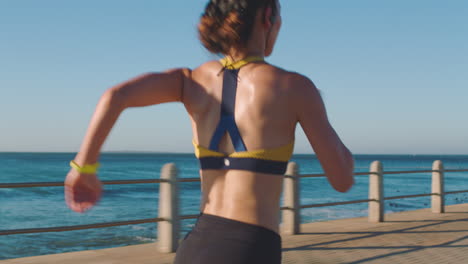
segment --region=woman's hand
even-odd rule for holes
[[[95,174],[85,174],[77,172],[75,169],[71,169],[68,174],[65,180],[65,201],[69,208],[76,212],[83,213],[88,210],[97,203],[100,199],[102,192],[102,184]]]

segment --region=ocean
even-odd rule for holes
[[[0,230],[52,227],[151,218],[157,217],[159,184],[106,185],[103,197],[98,206],[83,215],[71,211],[65,204],[63,194],[63,187],[0,189]],[[0,236],[0,260],[5,259],[56,253],[132,245],[156,241],[156,223],[75,231]],[[180,178],[198,177],[198,162],[192,154],[144,153],[103,153],[100,160],[102,165],[99,175],[101,180],[144,179],[158,179],[162,166],[167,163],[176,163]],[[69,169],[68,163],[74,157],[74,153],[0,153],[0,183],[35,182],[46,182],[63,181]],[[442,160],[446,169],[468,169],[468,155],[355,155],[356,172],[368,172],[370,163],[375,160],[381,161],[385,171],[431,169],[434,160]],[[300,181],[300,190],[301,204],[308,204],[367,199],[368,195],[368,176],[356,176],[356,184],[347,194],[339,193],[333,190],[325,178],[307,178]],[[384,180],[384,195],[389,196],[431,193],[431,173],[418,173],[417,174],[385,175]],[[367,203],[306,209],[301,211],[302,223],[335,219],[367,216]],[[181,196],[181,214],[199,214],[200,190],[200,183],[182,183],[180,188]],[[430,197],[421,197],[385,201],[385,213],[417,209],[430,207]],[[445,173],[445,191],[468,190],[468,172],[463,172]],[[319,161],[312,155],[295,155],[291,161],[298,163],[301,174],[322,173]],[[446,195],[446,205],[468,202],[468,193]],[[181,236],[192,228],[195,220],[182,220]]]

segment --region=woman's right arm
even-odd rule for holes
[[[175,69],[160,73],[150,73],[142,75],[117,85],[107,90],[102,96],[96,108],[81,146],[80,150],[75,159],[79,165],[96,163],[99,157],[99,152],[104,142],[118,118],[126,108],[149,106],[169,102],[182,102],[183,98],[183,90],[189,80],[190,71],[187,69]]]
[[[293,87],[296,92],[295,101],[296,103],[298,120],[306,135],[330,183],[334,189],[340,192],[346,192],[351,188],[354,183],[353,173],[354,167],[354,161],[351,153],[342,142],[333,128],[330,124],[328,119],[323,101],[318,90],[312,82],[307,78],[301,75],[296,74],[293,78]]]
[[[132,107],[139,107],[171,102],[183,102],[183,94],[184,88],[189,84],[190,78],[190,69],[176,69],[162,73],[151,73],[143,75],[108,89],[101,98],[97,106],[88,128],[80,149],[74,160],[77,165],[81,167],[88,164],[93,164],[98,161],[100,150],[115,123],[122,112],[126,109]],[[71,169],[65,180],[65,197],[67,205],[73,210],[77,212],[84,212],[96,204],[100,198],[102,193],[102,185],[95,173],[91,174],[80,173],[75,169]]]

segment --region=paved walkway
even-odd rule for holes
[[[468,263],[468,204],[446,206],[446,214],[433,214],[428,209],[390,214],[386,214],[386,222],[376,224],[368,223],[366,218],[358,218],[303,224],[301,234],[293,236],[283,236],[283,264],[290,263],[376,263],[382,264],[389,263],[429,263],[433,264]],[[162,254],[157,252],[155,243],[107,249],[76,252],[15,259],[0,261],[0,264],[49,264],[53,263],[74,264],[120,264],[127,263],[150,264],[171,264],[175,254]]]

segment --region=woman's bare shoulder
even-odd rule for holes
[[[211,60],[206,62],[205,62],[202,64],[193,69],[193,73],[197,74],[201,74],[204,75],[209,74],[213,72],[219,72],[222,68],[222,66],[220,62],[216,60]]]
[[[268,64],[265,64],[265,69],[271,73],[276,75],[279,77],[285,78],[293,80],[298,79],[296,80],[303,79],[308,79],[307,77],[295,71],[290,70],[270,63],[266,63]]]
[[[308,90],[317,90],[312,80],[307,76],[297,72],[285,69],[284,68],[269,64],[269,70],[271,74],[282,80],[282,83],[290,89],[299,93],[299,94]]]

